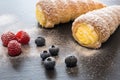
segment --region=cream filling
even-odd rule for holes
[[[85,23],[80,23],[82,24],[79,24],[75,34],[75,36],[78,42],[82,45],[87,47],[90,46],[95,46],[93,45],[97,44],[98,40],[98,36],[95,30],[94,31],[94,27],[90,25]]]
[[[37,19],[40,24],[40,25],[45,26],[46,22],[46,19],[44,13],[40,7],[36,7],[36,17]]]

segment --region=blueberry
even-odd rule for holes
[[[51,56],[49,52],[45,50],[40,54],[40,57],[42,58],[43,62],[46,58]]]
[[[57,56],[58,55],[59,49],[57,46],[53,45],[51,47],[50,45],[49,51],[52,57],[53,56]]]
[[[40,46],[44,46],[45,44],[45,38],[41,37],[38,37],[35,41],[36,45],[39,47]]]
[[[65,58],[65,61],[66,67],[75,67],[77,64],[77,58],[74,56],[69,56]]]
[[[55,58],[51,57],[49,57],[45,59],[44,64],[45,69],[50,70],[54,69],[56,62],[55,63]]]

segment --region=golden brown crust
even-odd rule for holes
[[[95,9],[97,9],[105,7],[104,4],[97,2],[96,2],[93,0],[41,0],[35,5],[41,7],[42,10],[46,18],[46,25],[43,27],[50,28],[54,27],[55,24],[63,23],[67,22],[71,20],[75,20],[74,19],[82,14],[87,13],[85,12],[91,11]]]

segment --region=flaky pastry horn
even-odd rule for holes
[[[71,20],[73,20],[82,14],[87,13],[85,12],[91,11],[97,9],[99,9],[105,7],[105,5],[99,2],[97,2],[93,0],[40,0],[36,5],[36,17],[38,21],[42,27],[49,28],[53,28],[54,26],[55,25],[61,23],[65,23]]]
[[[111,37],[109,36],[113,34],[119,25],[120,23],[120,7],[119,5],[115,5],[113,6],[107,7],[97,10],[92,11],[87,13],[80,16],[76,19],[75,20],[73,23],[72,28],[72,33],[74,38],[77,42],[83,46],[91,48],[98,48],[102,46],[100,45],[109,39],[107,38]]]

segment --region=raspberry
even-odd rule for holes
[[[9,31],[10,32],[3,33],[1,37],[1,38],[3,45],[7,47],[9,42],[9,41],[14,40],[16,40],[15,34]]]
[[[21,43],[22,44],[28,44],[30,40],[30,38],[27,32],[23,31],[19,31],[16,35],[17,41]]]
[[[9,42],[8,47],[8,55],[12,56],[16,56],[20,55],[22,50],[21,49],[21,44],[15,40],[13,40]]]

